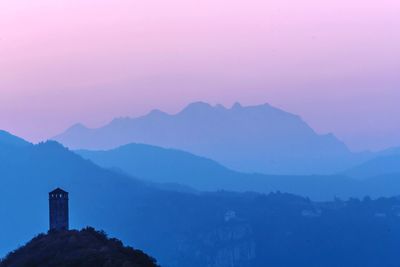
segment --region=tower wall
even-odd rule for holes
[[[60,231],[69,229],[69,216],[68,193],[64,191],[59,190],[59,191],[55,190],[55,191],[49,193],[49,205],[50,231]]]

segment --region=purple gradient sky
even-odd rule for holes
[[[354,149],[379,149],[400,144],[400,15],[400,0],[296,0],[204,0],[200,1],[176,0],[13,0],[0,2],[0,127],[33,141],[44,139],[59,133],[72,124],[80,122],[92,127],[104,124],[116,116],[138,116],[154,108],[176,112],[189,102],[199,100],[230,105],[237,100],[245,104],[257,104],[266,102],[300,115],[320,133],[333,132]]]

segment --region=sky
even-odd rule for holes
[[[71,125],[79,122],[91,127],[100,127],[115,117],[140,116],[155,108],[174,113],[193,101],[202,101],[229,106],[238,101],[245,105],[268,103],[301,116],[319,133],[334,133],[354,151],[383,149],[393,146],[400,146],[400,29],[400,1],[396,0],[228,0],[18,0],[0,0],[0,128],[35,142],[49,138],[63,131]]]

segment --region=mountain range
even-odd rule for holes
[[[156,258],[163,267],[198,267],[211,266],[215,267],[312,266],[362,266],[367,267],[398,266],[398,249],[400,245],[399,198],[380,198],[376,200],[370,198],[316,202],[307,198],[279,192],[266,194],[253,193],[217,192],[196,192],[190,193],[164,189],[143,179],[134,177],[119,170],[102,168],[90,161],[85,159],[55,142],[48,142],[34,145],[8,134],[2,134],[0,144],[0,214],[4,215],[0,221],[0,254],[7,252],[30,239],[33,234],[46,231],[48,222],[48,192],[59,186],[70,192],[70,209],[71,227],[77,229],[90,225],[104,230],[112,236],[120,236],[124,243],[134,247],[138,247]],[[400,188],[398,177],[393,176],[391,181],[384,183],[378,179],[373,187],[377,191],[386,186],[386,193],[397,194]],[[307,186],[302,177],[291,177],[300,181],[292,187],[303,184]],[[326,180],[320,179],[319,184],[325,186]],[[204,164],[212,164],[207,160],[202,159]],[[365,181],[357,180],[358,186]]]
[[[171,115],[158,110],[155,110],[144,116],[136,118],[118,118],[102,128],[90,129],[80,124],[74,126],[53,139],[72,149],[88,149],[92,150],[109,149],[132,143],[139,143],[182,150],[214,160],[229,168],[237,171],[253,173],[296,175],[330,174],[342,171],[366,160],[372,156],[368,153],[353,153],[340,141],[333,134],[319,135],[303,121],[300,117],[268,105],[251,106],[245,107],[237,103],[230,108],[219,105],[214,106],[201,102],[197,102],[189,105],[179,113]]]

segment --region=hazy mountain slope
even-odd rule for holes
[[[331,173],[344,170],[363,160],[364,156],[352,154],[343,143],[339,141],[332,135],[318,135],[299,117],[268,105],[242,107],[239,103],[228,109],[222,106],[213,106],[203,103],[195,103],[190,105],[178,114],[171,115],[158,111],[154,111],[143,117],[117,119],[102,128],[94,129],[88,129],[81,125],[76,125],[54,139],[73,149],[109,149],[131,143],[141,143],[183,150],[215,160],[232,169],[249,172],[261,172],[271,174],[300,174]]]
[[[101,151],[79,150],[75,152],[84,158],[89,159],[101,167],[119,169],[128,174],[150,181],[160,183],[174,183],[191,186],[199,190],[210,190],[227,189],[224,185],[232,184],[236,178],[241,178],[241,174],[235,172],[228,169],[214,161],[182,151],[173,149],[166,149],[159,147],[141,144],[130,144],[108,151]]]
[[[139,144],[132,144],[108,151],[95,151],[81,150],[75,152],[103,167],[119,170],[125,173],[153,182],[179,184],[189,186],[201,191],[211,191],[226,190],[240,192],[250,191],[264,193],[279,191],[310,197],[314,200],[332,200],[335,196],[344,198],[369,195],[378,197],[396,195],[400,184],[396,179],[396,175],[375,175],[376,177],[362,181],[350,178],[344,175],[318,175],[308,176],[248,174],[230,170],[211,160],[182,151]]]
[[[251,191],[262,193],[267,193],[275,191],[281,191],[310,197],[316,200],[323,200],[332,199],[336,196],[346,197],[360,195],[363,191],[358,182],[343,176],[277,176],[257,174],[249,174],[233,171],[211,160],[182,151],[140,144],[130,144],[119,148],[107,151],[98,151],[80,150],[75,152],[87,159],[89,159],[100,166],[111,169],[115,168],[133,176],[142,178],[148,181],[160,183],[173,183],[189,186],[201,191],[208,191],[227,190],[241,192]]]
[[[352,168],[345,172],[345,174],[351,177],[358,178],[367,178],[371,177],[388,175],[395,174],[400,174],[400,156],[386,156],[382,157],[378,157],[353,168]]]
[[[0,131],[0,147],[4,147],[9,146],[13,147],[17,146],[18,147],[28,146],[32,145],[28,142],[5,131],[1,130]]]
[[[400,147],[391,147],[393,148],[389,148],[385,150],[375,153],[375,155],[380,157],[395,156],[400,156]]]

